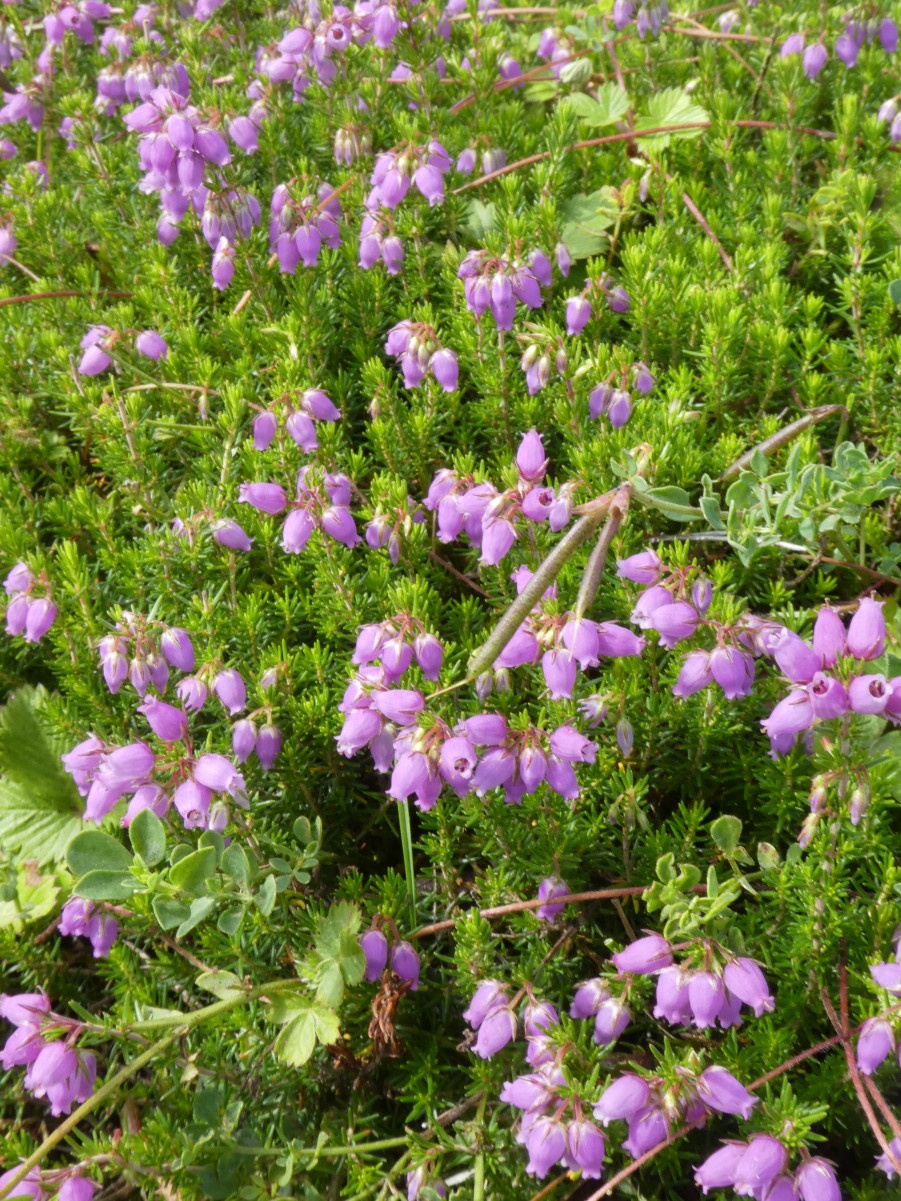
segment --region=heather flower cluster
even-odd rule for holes
[[[703,954],[701,966],[674,963],[672,945],[661,935],[652,934],[642,937],[611,957],[620,975],[657,975],[655,1016],[675,1025],[693,1025],[701,1030],[719,1024],[722,1029],[743,1024],[739,1013],[743,1005],[752,1008],[756,1018],[774,1010],[775,1003],[763,973],[753,960],[744,957],[724,956],[708,941],[699,948]]]
[[[94,958],[107,958],[118,934],[119,926],[117,920],[96,906],[93,902],[73,897],[63,907],[57,928],[61,935],[66,936],[87,938],[91,942]]]
[[[836,37],[834,45],[835,56],[848,70],[854,67],[864,46],[878,42],[885,54],[894,55],[898,46],[898,26],[891,17],[878,17],[870,20],[848,20],[843,32]],[[783,59],[799,55],[803,55],[803,70],[808,79],[815,79],[828,60],[828,50],[822,40],[808,44],[803,33],[798,32],[789,35],[782,44],[779,54]]]
[[[316,193],[297,198],[293,186],[282,184],[275,187],[271,202],[271,217],[269,229],[270,248],[276,255],[282,273],[294,274],[298,265],[313,267],[317,264],[323,245],[335,249],[341,244],[339,223],[341,216],[340,200],[333,196],[334,189],[326,183],[322,183]]]
[[[381,980],[390,962],[390,970],[403,982],[409,986],[410,991],[416,991],[419,985],[420,963],[419,956],[412,944],[407,940],[401,939],[393,923],[389,921],[386,925],[392,935],[391,945],[382,929],[377,924],[359,936],[358,941],[365,957],[363,980],[371,983]]]
[[[765,1198],[769,1201],[840,1201],[841,1194],[833,1167],[826,1159],[805,1155],[793,1174],[789,1169],[789,1151],[779,1139],[767,1134],[756,1134],[747,1142],[727,1142],[695,1170],[695,1180],[705,1196],[713,1188],[732,1188],[737,1195]]]
[[[416,388],[430,373],[445,392],[456,391],[458,378],[458,366],[455,352],[441,346],[434,330],[426,324],[403,320],[390,329],[384,350],[400,362],[406,388]]]
[[[0,994],[0,1016],[16,1027],[0,1052],[0,1064],[5,1072],[16,1066],[27,1067],[23,1086],[37,1098],[46,1098],[54,1118],[69,1113],[73,1105],[85,1101],[93,1093],[96,1076],[96,1056],[73,1046],[80,1025],[51,1012],[49,999],[41,993],[12,995]]]
[[[57,614],[57,607],[47,594],[49,587],[45,576],[36,576],[25,563],[20,561],[9,572],[4,582],[4,587],[8,600],[6,610],[6,633],[11,636],[23,636],[26,642],[37,644],[53,625]],[[35,595],[41,591],[45,595]]]
[[[508,331],[512,329],[518,301],[532,311],[543,306],[542,287],[549,288],[552,283],[552,270],[550,261],[543,251],[535,250],[525,259],[500,257],[483,250],[473,250],[466,254],[457,272],[459,278],[463,279],[466,305],[479,321],[489,309],[499,331]]]
[[[261,451],[269,449],[279,428],[279,416],[277,411],[280,407],[286,410],[285,429],[292,441],[306,453],[311,453],[319,448],[315,423],[321,421],[332,423],[340,421],[341,412],[322,389],[306,389],[296,395],[286,394],[279,399],[274,407],[261,410],[254,418],[252,431],[254,449]]]
[[[107,370],[113,363],[113,351],[128,335],[101,324],[92,326],[86,335],[81,339],[80,346],[84,352],[78,366],[78,371],[81,375],[90,376],[98,375]],[[155,362],[168,356],[168,346],[164,339],[155,331],[147,330],[133,335],[134,350]]]

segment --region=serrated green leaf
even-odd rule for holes
[[[468,229],[477,240],[481,241],[498,226],[497,206],[493,203],[484,203],[478,199],[470,201],[467,207],[467,213],[466,224]],[[309,841],[309,832],[306,838],[300,838],[300,841]]]
[[[319,974],[316,997],[321,1003],[332,1008],[337,1008],[343,999],[344,991],[344,978],[341,968],[336,961],[327,961],[321,968]]]
[[[593,129],[614,124],[628,111],[629,99],[627,94],[616,82],[608,82],[598,89],[596,99],[585,93],[574,93],[566,98],[566,102],[574,108],[580,119]]]
[[[693,102],[689,95],[679,88],[668,88],[655,94],[649,102],[647,112],[636,120],[636,138],[641,149],[647,152],[658,153],[669,145],[671,140],[696,138],[701,135],[705,123],[709,123],[710,118],[705,109]],[[642,136],[641,129],[657,129],[670,126],[689,126],[689,128],[674,129],[668,132]]]
[[[134,852],[140,856],[146,866],[151,867],[162,861],[165,855],[166,847],[165,826],[151,809],[144,809],[137,814],[129,826],[129,836]]]
[[[277,1057],[289,1066],[301,1067],[312,1057],[316,1042],[315,1022],[312,1013],[306,1012],[292,1018],[283,1028],[276,1039],[274,1047]]]
[[[41,708],[47,696],[45,689],[24,687],[18,690],[0,712],[0,848],[7,852],[18,852],[42,865],[61,861],[72,838],[83,828],[83,805],[72,780],[62,765],[60,755],[71,748],[71,741],[60,738],[41,716]]]
[[[597,255],[606,243],[606,231],[615,224],[620,209],[612,189],[606,186],[590,194],[579,194],[569,199],[562,207],[564,226],[561,234],[574,260]]]

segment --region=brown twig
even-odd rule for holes
[[[118,291],[108,291],[94,294],[71,290],[62,290],[49,292],[26,294],[10,297],[0,298],[0,307],[38,300],[44,300],[60,298],[87,298],[93,296],[97,298],[130,298],[134,295],[128,292]]]
[[[700,226],[717,250],[727,270],[733,271],[733,264],[731,258],[700,211],[691,199],[687,192],[683,192],[682,199],[685,206]]]
[[[598,890],[571,894],[553,898],[554,904],[579,903],[642,895],[646,890],[645,885],[625,888]],[[538,908],[547,903],[539,898],[527,901],[521,901],[479,910],[479,916],[488,919],[512,913],[528,911]],[[416,939],[451,929],[456,925],[458,918],[453,918],[422,927],[409,937]]]
[[[429,551],[429,557],[435,562],[448,571],[462,583],[475,592],[483,597],[487,598],[489,593],[446,560],[441,557],[435,552]]]

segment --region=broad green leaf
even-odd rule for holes
[[[220,865],[224,873],[231,879],[237,883],[247,885],[251,878],[251,868],[246,854],[241,844],[233,840],[223,853]]]
[[[895,279],[889,282],[888,288],[890,299],[901,308],[901,279]]]
[[[66,858],[69,869],[77,878],[89,872],[100,870],[128,872],[133,862],[133,856],[119,840],[95,828],[79,832],[67,847]]]
[[[731,815],[722,815],[713,822],[710,827],[710,833],[713,840],[719,848],[727,857],[733,854],[740,841],[742,829],[742,823],[740,819]]]
[[[133,849],[149,868],[162,861],[165,855],[166,845],[165,828],[159,818],[149,808],[139,812],[132,821],[129,827],[129,836]]]
[[[336,961],[326,961],[320,968],[316,997],[318,1001],[331,1008],[337,1008],[343,999],[344,991],[344,978],[341,968]]]
[[[497,227],[498,222],[497,209],[494,203],[485,203],[476,199],[469,202],[466,223],[467,227],[476,239],[481,241],[493,230]]]
[[[225,841],[222,835],[218,831],[206,830],[200,836],[198,840],[198,848],[212,847],[216,853],[216,864],[218,866],[225,847]]]
[[[669,145],[671,140],[689,139],[699,137],[703,131],[703,123],[709,123],[709,115],[701,106],[693,102],[688,94],[677,88],[669,88],[657,93],[649,101],[647,113],[639,117],[636,123],[636,133],[639,146],[646,152],[658,153]],[[657,129],[670,126],[690,126],[690,128],[675,129],[668,132],[642,136],[641,129]]]
[[[181,923],[176,931],[176,938],[181,939],[208,916],[215,907],[216,903],[215,899],[211,897],[200,897],[192,902],[188,915]]]
[[[214,848],[206,847],[187,855],[170,868],[169,875],[170,882],[176,887],[190,894],[199,895],[205,890],[206,880],[213,875],[216,869],[216,853]]]
[[[87,873],[78,880],[75,890],[76,895],[83,898],[93,900],[121,901],[129,898],[141,887],[137,880],[128,872],[112,870],[94,870]]]
[[[608,82],[597,90],[597,100],[585,93],[574,93],[565,99],[574,108],[581,120],[591,127],[596,128],[612,125],[625,115],[629,106],[628,94],[614,82]]]
[[[47,696],[45,689],[24,687],[18,690],[0,712],[0,850],[18,853],[43,865],[63,860],[68,843],[83,827],[83,805],[71,778],[62,766],[60,755],[71,748],[71,740],[61,738],[40,715]]]
[[[266,877],[254,897],[254,903],[259,911],[264,917],[268,917],[272,913],[275,903],[277,891],[275,877],[270,875]]]
[[[290,1066],[301,1067],[312,1057],[316,1042],[315,1022],[312,1013],[306,1012],[291,1019],[281,1030],[276,1040],[274,1049],[278,1058]]]
[[[155,896],[152,902],[152,907],[158,922],[162,929],[167,930],[179,926],[190,915],[190,907],[186,902],[165,896]]]
[[[232,972],[221,970],[202,973],[196,979],[197,986],[222,999],[243,993],[245,989],[239,977]]]
[[[564,225],[561,235],[574,259],[586,258],[598,253],[606,243],[605,231],[615,224],[620,209],[612,189],[606,186],[588,195],[578,194],[562,205]]]
[[[223,933],[229,936],[235,936],[242,923],[244,915],[244,910],[243,906],[237,906],[226,910],[219,917],[217,923],[217,928]]]

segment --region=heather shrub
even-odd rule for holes
[[[896,7],[761,3],[679,12],[640,0],[561,8],[382,0],[128,5],[22,0],[0,10],[0,160],[0,566],[6,582],[0,697],[0,1198],[470,1198],[754,1196],[759,1201],[864,1201],[889,1194],[901,1169],[897,1028],[901,1006],[901,654],[898,489],[901,249]]]

